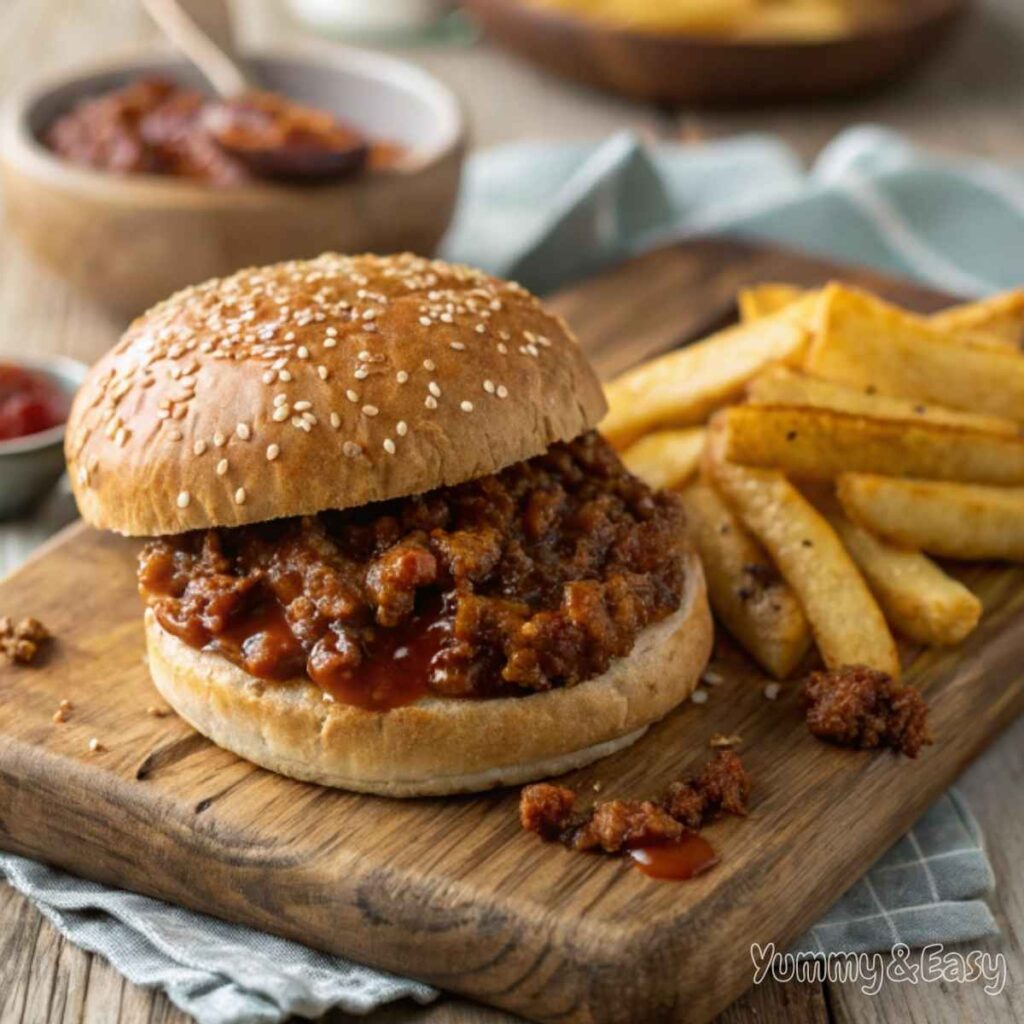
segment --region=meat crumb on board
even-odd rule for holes
[[[927,719],[928,707],[920,692],[911,686],[895,681],[886,673],[863,666],[851,665],[834,670],[813,672],[805,683],[803,697],[808,727],[813,736],[838,745],[860,749],[888,748],[912,758],[916,757],[924,746],[933,742]]]
[[[0,654],[7,662],[25,665],[29,664],[35,659],[44,643],[51,638],[51,632],[38,620],[31,617],[23,618],[15,624],[11,616],[2,616],[0,620]]]
[[[551,783],[536,783],[523,788],[520,800],[520,821],[525,830],[535,832],[547,841],[559,841],[571,849],[582,851],[601,851],[614,854],[638,847],[676,840],[686,831],[696,831],[719,813],[745,815],[753,781],[737,755],[730,750],[722,750],[712,757],[695,778],[672,783],[661,800],[617,800],[601,801],[585,812],[576,811],[577,794],[570,788]]]

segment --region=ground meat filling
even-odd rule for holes
[[[912,687],[895,681],[886,673],[863,666],[854,666],[812,673],[804,686],[804,701],[808,728],[815,737],[840,745],[862,749],[886,747],[915,758],[923,746],[933,743],[927,720],[927,705],[920,693]]]
[[[556,444],[541,456],[465,484],[348,511],[159,539],[147,545],[140,558],[139,587],[163,627],[197,648],[212,647],[260,678],[288,678],[304,672],[341,699],[370,706],[406,703],[429,691],[455,698],[523,694],[581,682],[604,672],[613,659],[629,654],[640,631],[678,609],[683,588],[683,523],[675,497],[651,490],[625,470],[614,451],[595,433],[568,443]]]

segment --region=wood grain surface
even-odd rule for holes
[[[585,792],[598,782],[604,794],[645,795],[704,760],[712,732],[739,733],[758,786],[750,819],[718,822],[707,833],[723,855],[719,868],[686,886],[652,882],[616,860],[568,854],[518,830],[514,791],[448,800],[392,802],[325,790],[268,774],[214,747],[174,717],[153,718],[146,706],[159,703],[145,673],[132,566],[136,543],[74,526],[0,587],[0,607],[43,618],[61,639],[38,670],[0,669],[0,844],[99,880],[125,886],[410,974],[539,1021],[708,1020],[750,984],[749,942],[790,942],[869,865],[1024,705],[1024,685],[1014,669],[1024,651],[1022,570],[972,565],[961,574],[987,605],[981,628],[953,653],[927,652],[914,659],[907,676],[927,689],[939,742],[917,762],[839,751],[807,737],[791,686],[777,702],[763,697],[764,680],[723,641],[715,663],[726,679],[705,706],[686,705],[657,726],[635,747],[568,777]],[[668,249],[631,263],[558,299],[601,368],[609,369],[692,336],[731,316],[728,297],[746,280],[783,279],[812,284],[837,274],[880,285],[878,278],[730,242],[710,241]],[[918,308],[935,308],[941,298],[887,281],[884,291]],[[67,724],[53,725],[50,716],[64,697],[76,704]],[[625,298],[645,317],[623,325]],[[90,594],[88,616],[68,595]],[[89,752],[92,736],[106,749]]]

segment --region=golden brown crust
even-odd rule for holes
[[[66,455],[79,509],[90,524],[131,535],[167,534],[215,526],[233,526],[407,495],[489,474],[593,428],[606,410],[600,385],[566,326],[525,290],[472,269],[407,255],[342,257],[328,253],[316,259],[253,269],[180,292],[137,319],[117,346],[93,368],[74,405],[67,429]]]
[[[258,680],[216,654],[194,650],[161,629],[150,610],[145,613],[150,672],[163,697],[188,722],[219,745],[278,773],[327,785],[396,797],[448,794],[520,783],[578,767],[631,742],[652,722],[664,716],[692,693],[711,651],[712,627],[699,560],[690,554],[683,603],[673,615],[643,632],[630,655],[614,663],[604,675],[576,686],[522,697],[478,700],[429,699],[380,714],[326,701],[321,690],[308,681],[277,683]]]

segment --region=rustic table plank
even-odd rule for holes
[[[969,948],[1006,956],[1009,982],[1001,995],[987,995],[980,984],[887,984],[877,996],[866,996],[855,983],[829,986],[830,1004],[837,1024],[876,1024],[903,1020],[928,1024],[954,1024],[961,1021],[1024,1021],[1024,887],[1024,873],[1021,868],[1024,850],[1024,718],[964,773],[957,785],[982,827],[996,880],[992,904],[1003,933],[1000,938],[949,949],[966,953]]]

